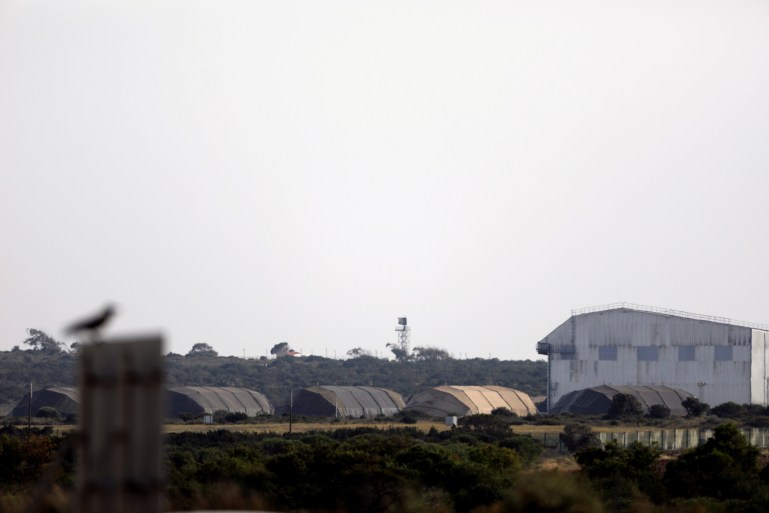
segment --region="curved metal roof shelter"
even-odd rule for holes
[[[514,389],[498,386],[440,386],[416,394],[410,398],[405,410],[416,411],[433,416],[462,416],[476,414],[490,414],[494,409],[505,408],[518,415],[523,416],[537,413],[536,407],[528,394]]]
[[[261,414],[274,414],[274,408],[266,397],[261,393],[244,388],[226,387],[212,387],[191,386],[187,387],[173,387],[168,390],[168,408],[170,417],[178,417],[183,414],[191,414],[195,415],[205,413],[211,414],[217,411],[226,411],[231,413],[240,412],[252,417]]]
[[[34,417],[39,409],[45,407],[50,407],[55,409],[62,415],[76,414],[78,410],[80,400],[79,391],[73,387],[50,387],[33,393],[31,404],[31,412]],[[25,395],[11,411],[10,416],[20,417],[24,417],[28,415],[30,410],[29,401],[29,395]]]
[[[381,415],[387,416],[396,414],[404,408],[405,404],[400,394],[391,390],[377,387],[363,386],[313,386],[298,391],[294,398],[293,412],[298,415],[321,416],[365,417],[369,418]]]
[[[687,414],[685,409],[681,404],[685,399],[693,397],[689,392],[664,386],[644,386],[603,385],[595,387],[588,388],[571,392],[565,395],[551,408],[550,412],[555,414],[567,412],[577,414],[607,414],[613,398],[616,394],[627,394],[636,397],[647,412],[651,406],[661,404],[667,406],[670,410],[672,415],[678,415],[683,416]]]

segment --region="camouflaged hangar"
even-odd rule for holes
[[[408,400],[405,411],[413,411],[436,417],[456,416],[460,417],[475,414],[489,414],[497,408],[504,408],[519,416],[533,415],[537,413],[537,409],[529,395],[523,392],[506,387],[496,386],[439,386],[416,394]]]

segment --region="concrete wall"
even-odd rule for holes
[[[767,369],[769,369],[769,333],[765,331],[753,329],[752,332],[751,355],[751,403],[766,405],[769,401],[769,376],[767,376]]]
[[[768,332],[705,320],[621,308],[573,316],[542,340],[550,345],[549,363],[550,369],[551,405],[568,392],[600,385],[663,385],[684,390],[712,406],[727,402],[767,404],[766,380]]]

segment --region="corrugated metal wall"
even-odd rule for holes
[[[769,378],[767,375],[767,369],[769,369],[769,333],[759,330],[753,329],[752,334],[751,357],[751,397],[753,403],[766,405],[769,401]]]
[[[601,385],[661,385],[682,389],[713,406],[726,402],[767,404],[768,394],[765,368],[769,367],[766,346],[769,342],[767,332],[746,327],[622,308],[573,316],[544,339],[551,347],[550,364],[551,405],[568,392]],[[599,349],[603,346],[616,346],[616,360],[600,360]],[[604,358],[613,356],[613,351],[603,351]],[[694,360],[686,360],[693,348]],[[684,348],[679,359],[679,346]]]

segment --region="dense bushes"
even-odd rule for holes
[[[678,497],[712,497],[718,499],[747,499],[758,494],[761,490],[758,461],[759,451],[748,443],[735,425],[730,423],[716,427],[713,437],[704,444],[686,453],[668,465],[665,477],[665,482],[672,495]]]
[[[563,444],[570,452],[574,452],[592,447],[597,447],[601,445],[597,435],[593,432],[590,425],[576,423],[565,426],[563,433],[559,434],[560,440]]]
[[[601,448],[587,426],[575,425],[570,433],[585,446],[575,454],[582,473],[530,471],[542,447],[524,457],[534,442],[476,418],[466,426],[448,431],[423,433],[411,427],[384,431],[367,428],[343,429],[332,432],[288,436],[250,435],[221,432],[169,436],[169,461],[171,481],[171,508],[181,509],[210,503],[220,490],[235,485],[242,497],[256,493],[264,509],[330,512],[337,511],[377,511],[513,513],[541,511],[598,512],[652,511],[670,513],[681,511],[732,512],[765,511],[769,503],[768,470],[760,471],[757,450],[748,444],[734,425],[719,425],[711,441],[668,462],[666,470],[659,450],[636,443],[624,449],[614,442]]]
[[[50,429],[33,429],[28,432],[13,426],[0,427],[0,490],[32,483],[39,479],[55,461],[60,465],[56,474],[60,483],[71,483],[74,466],[73,453],[70,439],[51,436]]]
[[[614,442],[600,447],[588,425],[569,425],[567,437],[579,442],[576,457],[582,472],[533,470],[543,447],[528,437],[514,434],[509,428],[515,417],[498,415],[468,417],[458,429],[421,431],[412,427],[385,430],[357,427],[289,435],[259,434],[227,431],[187,432],[167,435],[165,457],[168,480],[168,510],[250,509],[328,513],[359,511],[373,512],[510,513],[537,512],[658,512],[746,513],[769,510],[769,466],[762,470],[758,450],[750,446],[734,424],[719,425],[708,442],[675,458],[660,459],[659,450],[635,443],[624,449]],[[51,436],[50,431],[20,429],[12,426],[0,429],[0,511],[22,511],[40,477],[49,473],[58,492],[57,506],[45,511],[64,511],[65,497],[57,486],[72,490],[72,450],[67,439]]]
[[[358,428],[280,437],[269,435],[240,434],[221,431],[198,434],[186,433],[168,436],[167,463],[169,467],[171,508],[178,509],[197,507],[202,497],[221,486],[234,484],[244,493],[256,492],[273,510],[306,509],[313,511],[469,511],[476,507],[502,500],[525,465],[537,451],[511,432],[492,443],[482,441],[475,432],[459,429],[440,433],[436,431],[425,433],[409,428],[384,431],[373,429]],[[522,457],[514,447],[522,447],[527,456]]]
[[[627,511],[646,500],[659,504],[666,504],[670,511],[766,511],[769,504],[769,489],[762,480],[769,470],[759,470],[759,450],[749,444],[734,424],[729,423],[717,426],[712,439],[668,462],[664,472],[660,471],[659,451],[636,443],[624,450],[615,443],[607,444],[605,448],[589,448],[578,452],[575,457],[612,511]]]
[[[660,502],[665,498],[666,494],[659,477],[656,467],[660,452],[655,448],[651,448],[636,442],[626,449],[621,448],[616,442],[608,443],[605,448],[589,447],[578,452],[576,458],[596,487],[601,490],[604,502],[610,505],[612,511],[624,511],[641,496],[645,495],[655,502]]]

